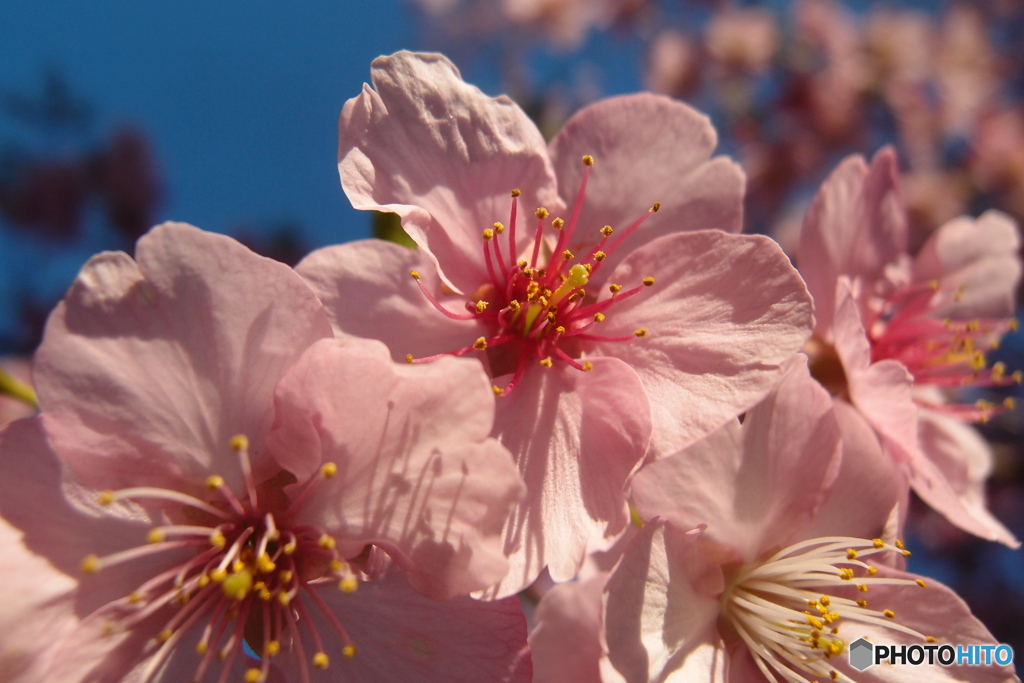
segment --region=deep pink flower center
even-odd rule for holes
[[[317,591],[317,585],[333,580],[344,593],[356,590],[359,579],[358,571],[336,553],[334,539],[317,526],[293,524],[291,517],[321,480],[333,476],[337,467],[326,463],[290,503],[275,504],[271,495],[259,497],[248,465],[247,440],[237,436],[232,443],[242,462],[247,494],[239,498],[218,475],[209,477],[205,485],[215,499],[211,503],[178,491],[156,488],[138,488],[102,493],[100,502],[106,506],[116,500],[162,501],[165,515],[176,517],[175,522],[156,526],[148,532],[147,544],[100,558],[92,554],[83,560],[82,569],[87,575],[145,557],[165,556],[170,563],[123,598],[103,607],[91,617],[101,619],[106,633],[125,632],[155,621],[164,624],[143,654],[152,657],[141,680],[148,681],[183,639],[196,654],[195,682],[218,674],[217,682],[225,681],[245,643],[261,657],[245,674],[246,683],[266,681],[271,659],[285,647],[295,652],[303,683],[309,682],[309,663],[321,670],[330,665],[323,636],[316,627],[309,610],[317,608],[332,626],[334,642],[344,658],[356,654],[347,633]],[[267,492],[280,491],[281,483],[276,483]]]
[[[1016,329],[1018,323],[1012,319],[978,319],[966,321],[936,318],[931,312],[950,300],[959,301],[964,293],[963,287],[951,289],[939,280],[926,283],[919,283],[903,288],[886,301],[879,315],[867,328],[871,346],[872,362],[890,358],[901,362],[913,376],[916,385],[928,385],[951,389],[972,386],[986,387],[1003,386],[1021,382],[1022,372],[1008,373],[1003,362],[989,363],[987,354],[998,347],[1002,336],[1009,330]],[[954,413],[962,418],[984,422],[999,411],[1013,407],[1013,399],[1007,399],[1002,406],[981,400],[971,404],[947,404],[928,407]]]
[[[590,342],[626,342],[647,335],[646,329],[637,329],[632,335],[613,337],[596,334],[595,325],[602,323],[614,305],[635,295],[654,284],[654,279],[646,276],[639,285],[625,291],[619,283],[610,284],[611,297],[600,301],[585,289],[611,253],[661,205],[657,203],[617,236],[612,226],[604,226],[596,243],[582,254],[574,254],[569,248],[575,233],[593,159],[590,155],[583,157],[584,173],[570,219],[553,218],[549,226],[558,233],[553,248],[544,235],[549,212],[541,207],[534,212],[537,222],[531,246],[522,254],[515,253],[520,191],[512,189],[509,224],[496,223],[482,232],[482,248],[489,278],[465,301],[466,313],[456,313],[444,307],[422,283],[418,271],[410,273],[437,310],[450,318],[484,322],[489,335],[479,337],[471,344],[442,355],[462,355],[473,352],[485,352],[492,378],[512,373],[512,379],[503,390],[495,386],[495,393],[503,395],[511,391],[531,361],[550,368],[558,361],[581,371],[591,370],[592,364],[582,358]],[[409,354],[407,362],[428,362],[440,356],[416,358]]]

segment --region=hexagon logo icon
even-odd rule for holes
[[[873,665],[873,647],[872,643],[862,637],[850,644],[848,649],[849,655],[849,662],[851,666],[859,671],[863,671]]]

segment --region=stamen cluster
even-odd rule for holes
[[[777,675],[793,683],[806,683],[807,679],[798,672],[839,680],[850,680],[830,665],[830,660],[844,652],[848,642],[841,632],[842,624],[852,623],[869,624],[905,633],[929,642],[935,641],[898,622],[894,610],[869,607],[867,596],[872,585],[926,585],[923,580],[880,576],[877,568],[864,558],[885,553],[910,554],[899,540],[893,546],[878,539],[870,540],[842,537],[813,538],[787,547],[766,560],[742,566],[722,597],[723,615],[750,652],[755,663],[768,680],[778,680]]]
[[[513,378],[504,389],[494,387],[496,395],[508,394],[520,379],[530,360],[548,368],[558,360],[581,372],[590,370],[593,363],[577,360],[582,356],[585,342],[624,342],[647,335],[646,328],[638,328],[631,336],[611,337],[593,334],[592,327],[605,320],[606,314],[613,305],[634,296],[655,283],[653,278],[645,277],[640,285],[625,291],[621,284],[609,283],[610,298],[599,301],[584,289],[610,254],[661,205],[656,203],[612,241],[614,229],[607,225],[601,228],[599,241],[581,257],[568,249],[576,229],[590,171],[594,164],[593,156],[583,156],[584,172],[569,222],[557,217],[549,223],[558,234],[553,250],[544,240],[544,227],[550,214],[543,206],[534,212],[537,222],[532,247],[517,261],[516,240],[520,190],[511,190],[511,207],[508,228],[499,221],[483,231],[483,253],[489,279],[479,287],[465,304],[466,313],[456,313],[444,307],[421,282],[419,271],[411,272],[424,294],[437,310],[452,319],[485,321],[490,331],[490,336],[477,338],[473,343],[449,353],[457,356],[476,351],[487,351],[492,377],[513,372]],[[431,361],[440,356],[414,358],[410,353],[405,359],[410,363]]]
[[[134,488],[102,492],[99,503],[106,506],[116,501],[160,501],[169,515],[191,523],[158,525],[149,530],[146,544],[103,557],[90,555],[82,561],[82,572],[89,574],[145,557],[167,553],[177,562],[97,613],[107,634],[128,630],[157,614],[170,615],[149,648],[155,652],[141,681],[148,681],[183,637],[202,631],[194,648],[198,659],[194,680],[203,681],[215,658],[224,664],[218,681],[225,681],[245,642],[260,656],[261,666],[247,669],[245,683],[266,681],[271,660],[284,647],[295,651],[304,683],[310,680],[304,641],[313,648],[309,660],[316,669],[327,669],[330,661],[306,601],[321,612],[340,639],[342,656],[353,657],[356,650],[340,622],[314,587],[331,579],[342,592],[350,593],[358,589],[359,573],[335,549],[335,539],[314,525],[292,525],[290,519],[321,481],[337,474],[334,463],[325,463],[285,510],[275,510],[259,501],[248,458],[248,441],[243,435],[232,439],[232,448],[238,453],[245,481],[245,495],[239,498],[218,474],[207,478],[206,487],[215,499],[211,502],[171,489]]]

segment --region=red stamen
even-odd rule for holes
[[[441,305],[426,288],[419,278],[415,278],[417,283],[420,287],[421,291],[431,304],[440,312],[450,318],[456,320],[470,320],[474,318],[476,314],[460,314],[449,310]],[[488,260],[488,265],[490,269],[490,263]],[[485,251],[486,253],[486,244]],[[493,279],[493,271],[492,276]]]

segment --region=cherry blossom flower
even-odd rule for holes
[[[491,98],[463,82],[454,66],[441,56],[400,53],[373,62],[373,85],[345,104],[340,121],[339,165],[343,187],[356,208],[396,212],[420,249],[412,251],[379,240],[342,245],[315,252],[296,267],[323,300],[338,334],[378,338],[386,342],[395,358],[427,363],[447,354],[476,354],[484,360],[500,397],[494,433],[514,454],[529,491],[505,530],[513,570],[498,592],[510,594],[531,582],[546,564],[556,582],[574,577],[589,537],[617,534],[625,526],[624,482],[646,452],[653,426],[652,452],[668,452],[699,439],[757,401],[777,378],[778,366],[806,338],[810,315],[804,287],[777,246],[765,237],[729,234],[740,229],[744,176],[734,162],[710,157],[717,138],[707,119],[681,103],[649,94],[603,100],[577,113],[548,146],[527,116],[506,97]]]
[[[918,430],[918,409],[948,414],[965,420],[983,420],[1005,407],[982,401],[967,405],[948,401],[941,390],[963,387],[1003,385],[1020,380],[1020,373],[1009,373],[1002,363],[989,364],[985,355],[1016,322],[1008,317],[1014,308],[1014,292],[1021,273],[1017,228],[1008,217],[993,210],[976,219],[961,217],[946,223],[928,240],[913,260],[907,253],[907,222],[897,183],[897,160],[892,149],[884,149],[868,164],[860,157],[848,157],[825,182],[807,213],[800,242],[801,270],[817,304],[815,337],[808,348],[813,372],[839,401],[847,401],[858,410],[841,413],[846,430],[857,429],[851,422],[864,421],[876,432],[878,444],[862,441],[867,448],[881,448],[891,457],[893,474],[907,482],[923,499],[961,528],[983,537],[1016,546],[1013,535],[978,506],[985,482],[976,474],[988,468],[968,468],[963,457],[949,459],[955,448],[942,455],[943,443],[958,436],[940,437],[937,430],[947,422],[930,420],[928,429]]]
[[[804,361],[793,362],[777,390],[739,422],[726,427],[690,449],[648,465],[635,477],[634,496],[642,517],[660,511],[636,537],[607,583],[604,633],[611,662],[627,681],[818,680],[858,680],[864,678],[847,664],[846,647],[863,636],[877,643],[994,643],[994,639],[950,589],[901,570],[907,550],[890,536],[893,498],[883,505],[875,489],[887,489],[884,473],[854,466],[840,470],[840,438],[828,394],[811,380]],[[924,670],[897,666],[871,669],[871,680],[918,680]],[[971,669],[971,680],[1014,680],[1010,667]],[[926,670],[935,680],[957,680],[965,671],[936,666]],[[868,498],[847,497],[841,505],[833,505],[828,494],[850,488]]]
[[[523,487],[506,450],[490,437],[494,398],[477,362],[453,359],[424,368],[395,364],[379,341],[336,340],[317,298],[293,271],[226,238],[179,224],[165,224],[139,240],[135,260],[122,253],[103,253],[88,262],[50,320],[34,366],[42,415],[10,424],[0,435],[0,516],[21,540],[3,566],[2,597],[12,620],[36,633],[39,623],[53,623],[52,645],[14,663],[45,681],[315,681],[346,677],[358,680],[529,680],[531,666],[525,649],[525,621],[515,600],[484,603],[465,596],[500,579],[508,566],[501,552],[501,526]],[[12,594],[36,566],[43,566],[39,595],[49,598],[41,615],[32,601]],[[18,627],[0,635],[0,653],[24,646]]]

